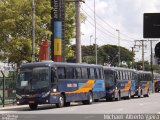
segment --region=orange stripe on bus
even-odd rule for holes
[[[150,82],[148,80],[144,89],[147,91],[149,88],[149,86]]]
[[[65,92],[65,93],[70,94],[77,93],[81,93],[88,92],[93,88],[95,80],[88,80],[90,81],[86,81],[88,82],[84,84],[80,89],[73,91],[69,92]],[[57,93],[52,92],[51,95],[57,95],[62,93],[60,92],[55,92]]]
[[[75,93],[88,92],[93,88],[95,80],[90,80],[79,89],[71,92],[65,92],[70,94],[71,93]]]
[[[128,91],[131,87],[131,80],[129,80],[127,85],[125,86],[124,91]]]

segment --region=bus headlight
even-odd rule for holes
[[[48,96],[50,93],[51,92],[48,92],[42,95],[43,98]]]
[[[19,103],[21,102],[17,101],[17,105],[21,104]]]
[[[53,89],[53,92],[57,92],[57,89]]]
[[[16,93],[16,98],[21,99],[22,99],[22,96],[21,96],[17,94]]]

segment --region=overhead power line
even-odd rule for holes
[[[112,33],[104,27],[99,23],[96,24],[98,25],[97,28],[102,33],[113,38],[116,38],[117,39],[117,35],[114,34]],[[82,11],[88,16],[91,20],[94,21],[94,18],[92,18],[84,9],[81,8]],[[134,42],[130,40],[127,40],[127,39],[121,38],[122,41],[127,41],[127,42]],[[91,25],[94,26],[94,23],[91,23],[89,20],[87,20]],[[98,28],[98,26],[101,28]],[[103,31],[102,29],[104,29]],[[102,29],[99,29],[102,28]],[[104,30],[106,30],[104,31]]]
[[[112,30],[116,31],[116,28],[111,25],[105,21],[99,16],[96,14],[96,15],[105,25],[109,26]],[[133,40],[137,39],[133,37],[130,37],[130,35],[125,34],[121,32],[121,36],[122,35],[132,40]],[[92,8],[88,7],[90,6],[85,3],[84,6],[85,4],[87,8],[91,10],[90,11],[94,12]]]

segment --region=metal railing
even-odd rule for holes
[[[16,86],[16,78],[15,80],[16,76],[16,73],[13,71],[7,71],[7,73],[6,75],[6,71],[2,71],[1,69],[0,76],[0,106],[4,107],[5,105],[14,104],[15,104],[16,98],[16,90],[15,92]]]

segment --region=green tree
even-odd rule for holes
[[[143,70],[142,61],[139,61],[134,63],[134,68],[138,70]],[[151,69],[150,65],[148,61],[144,61],[144,70],[146,71],[150,71]]]
[[[98,54],[98,58],[100,58],[99,60],[101,61],[98,61],[102,64],[106,63],[111,65],[112,66],[118,66],[118,51],[119,47],[115,45],[104,45],[100,47],[99,46]],[[121,63],[126,63],[128,67],[132,66],[130,64],[134,56],[134,54],[130,51],[127,49],[123,47],[120,47],[120,55]]]
[[[20,64],[22,60],[27,60],[29,63],[31,60],[31,54],[32,28],[32,0],[0,0],[0,31],[0,52],[1,50],[0,60],[5,60],[7,57],[10,63],[15,63]],[[36,18],[35,16],[36,25],[35,29],[36,33],[36,58],[38,58],[39,54],[39,41],[46,38],[50,39],[51,34],[52,34],[50,30],[51,26],[50,22],[51,20],[51,8],[50,1],[52,0],[35,0]],[[74,8],[75,10],[73,3],[69,4],[66,4],[65,9],[66,7],[66,16],[65,21],[66,19],[65,26],[66,31],[65,34],[65,43],[67,52],[66,57],[71,56],[72,56],[73,52],[70,48],[70,39],[73,38],[75,29],[75,22],[74,13],[75,15]]]
[[[102,64],[102,65],[106,64],[110,64],[112,66],[117,66],[118,64],[118,46],[112,45],[104,45],[102,46],[97,46],[98,50],[97,52],[98,54],[97,53],[98,60],[98,64]],[[95,64],[95,45],[92,45],[88,46],[82,46],[82,62],[90,63]],[[121,62],[126,64],[122,64],[121,66],[131,67],[131,64],[130,64],[134,56],[134,54],[130,51],[127,49],[123,47],[120,47],[121,53]],[[73,50],[75,50],[75,46],[74,45]]]
[[[153,65],[153,70],[158,73],[160,73],[160,66],[158,65]]]

